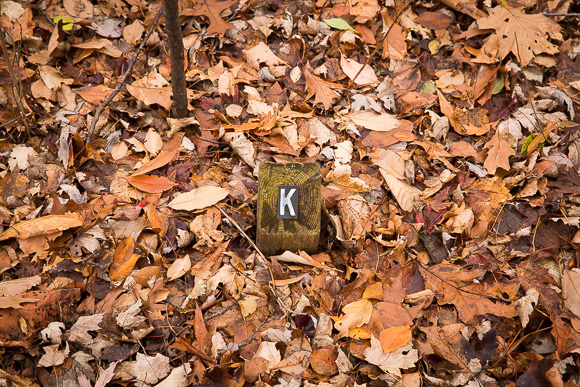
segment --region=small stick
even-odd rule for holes
[[[371,54],[367,59],[364,64],[359,70],[354,77],[349,81],[348,86],[350,88],[354,82],[371,60],[377,52],[388,35],[392,29],[394,25],[398,20],[407,7],[412,3],[410,1],[408,4],[404,5],[400,12],[396,16],[393,20],[389,27],[389,29],[386,34],[384,34],[380,41],[376,43],[376,47]]]
[[[137,61],[139,55],[156,27],[163,12],[164,6],[162,4],[158,11],[156,17],[143,40],[135,52],[128,66],[121,79],[117,84],[114,90],[97,109],[94,116],[88,131],[87,136],[86,143],[89,143],[93,137],[97,122],[101,114],[112,101],[120,91],[131,73],[134,66]]]
[[[541,13],[545,16],[551,17],[549,16],[556,17],[576,17],[580,16],[580,13],[552,13],[544,12],[546,13]]]
[[[255,249],[256,253],[260,256],[267,266],[268,268],[272,283],[269,286],[277,300],[279,305],[288,313],[293,315],[297,315],[302,314],[288,308],[279,297],[277,292],[275,288],[275,280],[273,272],[269,262],[265,256],[261,251],[251,239],[243,230],[239,224],[233,219],[222,209],[218,206],[215,207],[235,226],[251,245]]]
[[[3,27],[0,32],[0,42],[9,73],[12,81],[12,85],[11,89],[15,104],[17,105],[19,111],[28,136],[29,138],[31,135],[31,129],[27,117],[28,114],[25,113],[24,107],[22,103],[23,98],[22,89],[21,85],[20,80],[16,79],[14,72],[12,61],[10,59],[7,47],[5,38],[6,32]],[[14,57],[16,60],[16,52]]]

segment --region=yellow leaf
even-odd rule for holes
[[[370,321],[371,314],[373,309],[370,300],[362,299],[346,305],[343,309],[343,316],[336,322],[335,327],[340,333],[341,337],[349,335],[349,329],[360,327]]]

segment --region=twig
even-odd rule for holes
[[[580,13],[552,13],[544,12],[546,13],[542,13],[542,15],[550,17],[550,16],[557,17],[576,17],[580,16]]]
[[[268,268],[272,283],[269,286],[277,300],[279,304],[286,312],[293,315],[297,315],[302,314],[288,308],[283,302],[278,295],[277,291],[275,288],[275,280],[272,268],[266,257],[251,239],[243,230],[239,224],[233,219],[222,209],[218,206],[215,207],[235,226],[251,245],[255,249],[256,253],[260,256]]]
[[[12,62],[9,56],[5,38],[6,34],[6,30],[3,27],[0,31],[0,42],[2,49],[4,58],[6,62],[10,77],[12,81],[12,85],[11,89],[15,104],[16,104],[21,116],[22,121],[26,129],[28,137],[32,136],[29,122],[22,103],[23,99],[22,89],[20,81],[15,76]],[[16,59],[16,52],[13,57]]]
[[[162,4],[155,18],[145,37],[135,52],[128,66],[121,79],[117,84],[114,90],[97,109],[94,116],[88,131],[87,136],[86,143],[90,142],[95,133],[94,133],[99,117],[120,91],[123,86],[130,75],[139,55],[156,27],[163,12],[164,7]]]
[[[9,125],[22,119],[22,117],[18,117],[18,118],[13,119],[6,122],[0,124],[0,128],[3,128]],[[33,114],[30,112],[25,115],[27,117]]]
[[[393,20],[390,25],[388,31],[383,36],[376,44],[375,48],[371,54],[367,59],[364,64],[359,70],[353,78],[349,81],[348,86],[350,89],[354,82],[364,69],[366,67],[382,45],[382,44],[387,37],[395,23],[396,23],[402,14],[406,9],[412,2],[410,2],[403,6],[403,7]]]

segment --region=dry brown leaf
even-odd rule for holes
[[[580,270],[575,268],[570,270],[565,270],[562,274],[562,286],[563,296],[567,306],[569,310],[577,316],[580,316]]]
[[[315,97],[314,104],[322,103],[325,110],[329,110],[333,103],[333,100],[338,98],[339,94],[331,89],[331,87],[339,87],[339,86],[329,82],[325,81],[314,75],[309,71],[305,70],[306,89],[309,93],[305,96],[307,100],[313,96]]]
[[[510,144],[497,130],[495,134],[492,138],[486,145],[487,148],[490,148],[484,163],[484,167],[488,172],[490,174],[495,174],[497,168],[501,168],[508,172],[510,169],[509,157],[515,155],[515,151]]]
[[[191,261],[188,254],[184,257],[176,259],[170,267],[167,272],[167,280],[174,280],[181,277],[187,273],[191,267]]]
[[[229,29],[233,27],[233,24],[224,20],[220,15],[222,11],[238,2],[238,0],[226,0],[222,1],[212,0],[196,0],[193,9],[184,10],[180,15],[194,15],[207,17],[209,21],[209,26],[206,33],[209,34],[218,33],[222,35]]]
[[[418,189],[403,181],[398,179],[385,170],[380,167],[380,171],[387,185],[403,211],[411,212],[420,201],[421,191]]]
[[[0,235],[0,241],[12,238],[25,239],[37,236],[45,235],[63,231],[72,228],[84,226],[84,221],[82,217],[78,212],[65,215],[50,215],[30,220],[20,222],[9,228]]]
[[[137,254],[133,254],[135,247],[135,243],[132,237],[127,237],[118,245],[113,254],[113,261],[109,270],[109,278],[114,281],[126,278],[132,270],[136,262],[141,256]]]
[[[341,67],[345,74],[356,84],[360,86],[370,85],[378,83],[379,81],[373,69],[368,65],[365,66],[363,65],[352,59],[348,59],[341,55]],[[360,71],[363,66],[364,66],[364,70]]]
[[[372,302],[366,299],[362,299],[343,306],[343,313],[341,317],[336,320],[335,329],[339,330],[340,337],[349,336],[349,329],[361,327],[369,322],[373,309]]]
[[[24,307],[20,304],[27,303],[37,302],[36,298],[27,297],[21,294],[17,295],[6,296],[0,297],[0,309],[12,308],[17,309]]]
[[[54,367],[63,364],[70,352],[68,343],[66,343],[66,347],[62,351],[58,349],[59,345],[57,344],[52,345],[44,347],[45,354],[41,357],[38,363],[38,366],[45,367]]]
[[[103,321],[104,314],[102,313],[79,317],[77,321],[75,322],[66,335],[67,339],[71,341],[86,345],[92,342],[94,338],[87,331],[95,331],[100,329],[99,324]]]
[[[137,359],[135,362],[131,362],[129,370],[139,381],[150,384],[156,383],[167,376],[171,369],[169,362],[169,358],[159,353],[154,356],[149,356],[141,353],[137,353]]]
[[[177,210],[191,211],[205,208],[213,205],[226,198],[229,194],[228,190],[220,187],[212,186],[203,186],[178,196],[169,203],[169,205],[172,209]]]
[[[161,151],[164,145],[163,141],[160,135],[152,128],[150,128],[147,133],[145,138],[144,145],[148,152],[155,155]]]
[[[96,86],[92,86],[84,88],[76,93],[89,103],[96,105],[103,103],[110,93],[114,90],[104,85],[98,85]],[[116,96],[115,99],[119,99]]]
[[[252,48],[248,50],[244,50],[243,52],[247,62],[253,69],[258,70],[261,68],[260,64],[265,63],[268,67],[282,65],[287,63],[281,59],[273,53],[269,47],[263,42],[260,42],[259,44]]]
[[[363,110],[353,113],[351,113],[348,117],[356,124],[364,127],[370,130],[382,132],[387,132],[391,130],[395,129],[400,126],[400,122],[393,115],[386,113],[378,114],[371,111],[361,111]]]
[[[510,53],[514,54],[523,68],[533,60],[535,56],[543,53],[554,54],[558,53],[558,47],[548,41],[548,37],[558,40],[562,40],[561,28],[559,24],[542,14],[525,14],[523,8],[514,8],[502,5],[488,10],[491,15],[477,19],[478,26],[483,29],[494,29],[495,33],[487,39],[483,47],[486,53],[494,56],[501,61]]]
[[[401,369],[413,368],[418,360],[418,351],[412,347],[412,344],[410,343],[403,347],[388,353],[385,353],[382,348],[381,343],[378,339],[371,335],[371,347],[365,349],[364,352],[365,360],[372,364],[376,365],[385,372],[390,373],[398,377],[401,377]]]
[[[289,251],[285,251],[284,253],[271,257],[274,259],[285,262],[302,264],[316,267],[322,269],[329,269],[329,267],[317,261],[311,257],[306,253],[299,250],[299,255]]]
[[[164,147],[163,151],[155,158],[151,160],[142,166],[136,171],[131,175],[134,176],[145,174],[154,170],[162,167],[171,162],[179,153],[180,148],[183,134],[175,136],[169,143],[167,143]]]
[[[126,26],[123,30],[123,38],[130,44],[135,44],[139,42],[145,30],[140,20],[135,20],[134,22]]]
[[[41,283],[41,276],[35,276],[31,277],[19,278],[14,280],[4,281],[0,283],[0,296],[11,296],[20,294]]]
[[[172,89],[169,87],[157,87],[153,88],[131,85],[126,85],[127,89],[132,96],[149,106],[155,104],[162,106],[165,110],[170,111],[172,103]]]

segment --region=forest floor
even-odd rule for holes
[[[161,0],[8,0],[1,3],[0,126],[0,385],[7,386],[358,386],[576,386],[580,381],[580,118],[580,42],[578,4],[569,0],[426,1],[180,0],[190,117],[173,118],[171,65],[166,33]],[[315,162],[321,166],[322,223],[318,252],[290,251],[269,258],[256,247],[258,172],[262,162]],[[118,86],[120,92],[110,103],[105,100]]]

